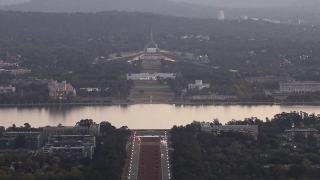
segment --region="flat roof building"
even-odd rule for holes
[[[49,136],[48,141],[43,148],[43,153],[48,155],[55,156],[61,156],[78,158],[79,157],[88,157],[92,158],[94,153],[94,149],[96,145],[95,137],[91,135],[53,135],[55,136]]]
[[[16,149],[17,145],[16,144],[16,137],[12,137],[6,138],[7,137],[4,137],[0,138],[0,149],[5,150],[12,149]]]
[[[190,90],[199,89],[197,90],[202,90],[204,88],[210,88],[210,83],[203,83],[202,80],[195,80],[195,84],[188,84],[188,89]]]
[[[294,82],[295,80],[293,78],[289,77],[285,77],[269,76],[262,76],[258,77],[249,77],[244,79],[247,81],[253,83],[258,83],[273,82],[277,82],[281,83],[288,82]]]
[[[0,86],[0,93],[6,93],[15,92],[16,88],[15,90],[15,86],[14,88],[11,84],[10,86]]]
[[[201,123],[201,130],[205,132],[217,134],[219,134],[223,131],[228,132],[230,131],[235,132],[240,132],[250,134],[254,136],[255,137],[257,137],[258,133],[258,125],[212,125],[209,123]]]
[[[295,136],[298,134],[302,134],[306,139],[309,137],[314,137],[318,138],[319,134],[318,133],[319,131],[318,130],[314,128],[305,129],[291,128],[293,129],[285,130],[285,132],[286,140],[289,141],[293,141]]]
[[[41,132],[3,132],[2,135],[4,141],[7,141],[8,144],[10,140],[10,147],[16,148],[31,149],[38,149],[42,147],[42,136]],[[14,139],[11,138],[16,138]],[[16,144],[13,144],[14,143]]]
[[[280,93],[303,93],[312,92],[316,92],[320,91],[320,82],[317,82],[308,81],[304,82],[294,82],[280,83]]]
[[[53,135],[100,135],[100,124],[92,124],[89,128],[86,126],[63,126],[49,127],[51,126],[45,127],[43,129],[43,137],[46,138]]]

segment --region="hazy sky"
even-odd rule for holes
[[[29,0],[0,0],[0,5],[1,5],[16,4],[31,1]]]
[[[238,7],[243,8],[262,7],[277,7],[287,5],[298,1],[300,0],[168,0],[168,1],[179,2],[186,2],[198,4],[215,6],[226,7]],[[0,0],[0,5],[14,4],[26,2],[31,1],[29,0]],[[161,0],[157,0],[157,1],[161,1]],[[163,0],[164,1],[166,1],[167,0]]]

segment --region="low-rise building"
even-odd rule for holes
[[[27,85],[34,84],[44,84],[49,82],[49,80],[47,79],[39,79],[36,77],[29,77],[26,79],[14,79],[9,82],[12,84],[23,84]]]
[[[293,141],[294,137],[298,134],[302,134],[307,139],[309,137],[314,137],[318,138],[319,134],[318,133],[319,131],[317,129],[313,128],[304,129],[292,128],[293,129],[285,130],[285,132],[286,140],[289,141]]]
[[[9,70],[5,69],[0,69],[0,73],[8,73],[16,75],[19,74],[24,74],[29,73],[32,71],[28,69],[13,69]]]
[[[4,150],[15,149],[16,147],[16,137],[6,138],[7,137],[3,137],[1,138],[0,139],[0,149]]]
[[[136,74],[127,74],[127,79],[130,80],[128,79],[135,80],[157,80],[157,78],[161,78],[164,79],[169,78],[174,79],[176,78],[176,74],[174,73],[138,73]]]
[[[246,78],[245,77],[246,81],[253,83],[258,83],[273,82],[277,82],[281,83],[284,82],[293,82],[294,80],[293,78],[289,77],[284,77],[268,76],[261,76],[259,77],[250,77]]]
[[[212,125],[209,123],[201,123],[201,129],[202,131],[216,134],[220,134],[222,131],[229,132],[229,131],[236,132],[240,132],[250,134],[254,136],[255,137],[257,137],[258,133],[258,125]]]
[[[92,124],[89,128],[86,126],[63,126],[49,127],[51,126],[45,127],[43,129],[43,137],[45,138],[49,137],[53,135],[100,135],[100,124]]]
[[[61,81],[63,82],[59,83],[58,82],[54,80],[50,80],[48,84],[49,93],[49,97],[55,99],[66,99],[67,95],[72,94],[72,95],[76,95],[76,91],[75,88],[73,88],[71,84],[66,83],[66,81]]]
[[[15,92],[16,88],[15,90],[15,86],[14,88],[11,84],[10,86],[0,86],[0,93],[6,93]]]
[[[279,88],[280,93],[301,93],[316,92],[320,91],[320,82],[316,82],[308,81],[306,82],[292,82],[280,83],[280,90]]]
[[[202,90],[204,88],[210,88],[210,84],[208,83],[203,83],[202,80],[195,80],[195,84],[188,84],[188,89],[190,90],[199,89],[197,90]]]
[[[2,141],[3,143],[7,143],[6,147],[18,148],[27,149],[34,149],[34,150],[38,149],[42,147],[42,136],[41,132],[6,132],[2,133]],[[10,145],[8,144],[9,142],[10,144]]]
[[[48,155],[55,156],[61,156],[77,158],[80,157],[88,157],[92,158],[94,153],[94,149],[96,146],[95,137],[90,135],[59,135],[55,136],[51,136],[48,138],[48,142],[43,148],[43,153]]]

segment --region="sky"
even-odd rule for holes
[[[0,5],[4,5],[15,4],[22,3],[30,1],[31,0],[0,0]]]
[[[198,4],[214,6],[221,7],[236,8],[234,7],[242,8],[246,8],[265,7],[279,7],[291,4],[300,0],[169,0],[167,1],[180,2],[185,2]],[[0,5],[16,4],[31,1],[29,0],[0,0]]]

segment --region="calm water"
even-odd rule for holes
[[[310,113],[320,114],[319,106],[266,106],[262,105],[258,106],[180,106],[159,104],[149,105],[133,105],[125,107],[119,106],[59,106],[37,107],[12,107],[0,108],[0,126],[8,127],[14,123],[18,126],[23,126],[23,124],[27,122],[36,127],[50,125],[55,126],[61,123],[64,125],[75,125],[75,123],[81,119],[93,119],[95,122],[108,121],[118,128],[125,125],[132,129],[137,128],[143,129],[148,128],[158,129],[156,128],[170,128],[174,125],[185,125],[192,122],[193,120],[211,122],[214,118],[218,118],[222,124],[233,119],[243,119],[249,117],[257,117],[264,120],[267,117],[272,118],[276,113],[295,111],[302,111]]]

